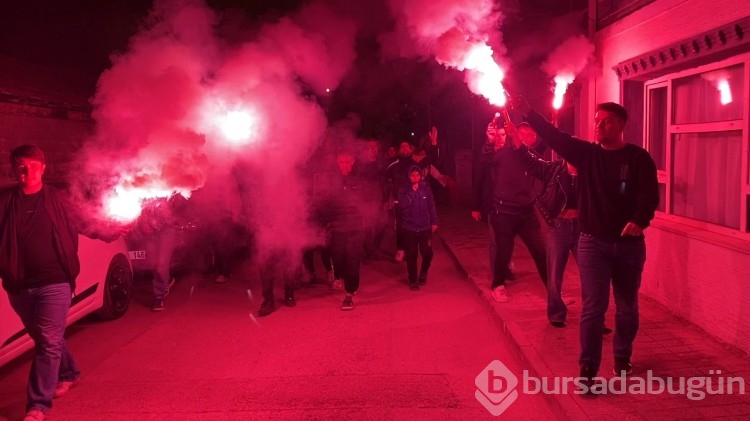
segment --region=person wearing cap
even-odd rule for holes
[[[428,271],[433,257],[433,252],[431,243],[432,235],[438,228],[438,218],[432,192],[422,180],[422,172],[420,166],[413,166],[408,170],[409,184],[402,186],[398,193],[398,205],[401,211],[399,215],[402,230],[405,259],[407,265],[408,279],[410,289],[416,291],[426,284]],[[419,253],[423,257],[419,273],[417,275],[417,262]]]
[[[403,141],[399,144],[398,155],[398,159],[394,160],[386,169],[386,181],[389,192],[389,201],[393,205],[395,224],[395,237],[396,253],[394,257],[394,261],[401,262],[405,259],[402,230],[400,224],[400,208],[398,205],[398,193],[401,187],[409,183],[408,176],[409,169],[413,166],[419,166],[419,164],[414,158],[414,146],[408,141]]]
[[[11,168],[18,184],[0,192],[0,277],[12,308],[16,312],[35,345],[27,388],[26,420],[43,420],[52,406],[52,400],[63,395],[78,382],[80,370],[68,349],[63,337],[76,279],[80,271],[78,252],[78,233],[97,238],[92,230],[83,224],[75,211],[76,207],[68,201],[63,193],[43,182],[46,166],[44,153],[37,145],[22,145],[13,149],[10,155]],[[112,242],[119,233],[105,239]]]

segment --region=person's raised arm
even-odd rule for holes
[[[580,166],[582,161],[587,159],[589,152],[593,146],[592,143],[579,139],[561,131],[537,112],[533,110],[526,100],[520,96],[508,98],[509,104],[511,108],[519,112],[534,130],[552,149],[569,162],[575,166]]]

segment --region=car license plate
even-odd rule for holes
[[[129,255],[131,260],[145,260],[146,258],[146,251],[144,250],[139,250],[135,251],[129,251]]]

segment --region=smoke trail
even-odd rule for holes
[[[264,25],[250,37],[239,40],[219,37],[222,29],[216,13],[199,0],[161,0],[156,3],[140,32],[131,39],[128,50],[112,57],[112,67],[101,75],[93,102],[97,131],[83,152],[82,190],[111,194],[116,187],[148,196],[167,196],[172,192],[183,192],[186,197],[198,189],[194,204],[206,207],[195,211],[201,215],[223,215],[254,230],[258,248],[281,248],[298,254],[299,248],[317,240],[315,230],[308,227],[308,203],[304,181],[298,171],[324,136],[326,125],[325,113],[310,94],[336,88],[355,59],[356,25],[321,2],[313,3],[288,16]],[[245,124],[245,139],[228,139],[225,125],[231,116],[240,117],[239,124]]]
[[[445,66],[465,71],[466,81],[473,92],[485,96],[494,104],[503,105],[505,101],[505,95],[500,84],[505,74],[493,55],[506,52],[496,29],[501,21],[502,15],[492,0],[390,0],[390,6],[397,20],[394,31],[381,37],[381,43],[385,52],[392,55],[432,57]]]

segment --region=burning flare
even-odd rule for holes
[[[564,97],[569,85],[574,81],[574,75],[570,74],[559,74],[554,77],[555,86],[554,91],[554,97],[552,105],[555,110],[559,110],[563,104]]]
[[[135,221],[140,215],[143,209],[144,202],[150,199],[162,197],[167,198],[175,193],[179,193],[186,198],[190,197],[190,191],[182,191],[178,192],[171,189],[154,186],[137,187],[132,184],[132,178],[124,177],[110,194],[104,198],[104,210],[108,218],[120,223],[129,223]]]
[[[492,48],[484,43],[473,44],[467,54],[464,61],[460,67],[464,68],[472,72],[468,77],[469,84],[471,89],[488,99],[491,104],[502,107],[506,104],[507,96],[506,92],[502,84],[505,74],[499,65],[494,61]]]
[[[243,144],[249,141],[256,123],[256,120],[250,112],[243,110],[229,111],[225,116],[218,118],[218,125],[222,133],[226,139],[235,144]]]

